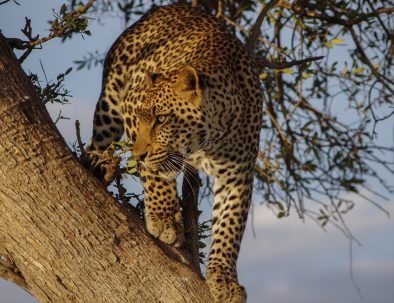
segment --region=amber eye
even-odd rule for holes
[[[166,121],[167,117],[167,115],[160,115],[156,117],[156,123],[158,124],[162,124]]]

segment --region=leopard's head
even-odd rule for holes
[[[146,72],[146,82],[149,87],[145,99],[135,112],[138,122],[138,130],[132,152],[135,159],[148,169],[154,171],[167,178],[173,178],[177,176],[184,166],[184,159],[201,148],[204,144],[209,126],[207,122],[207,113],[204,104],[208,97],[208,89],[201,78],[193,67],[186,67],[180,70],[163,76],[153,77]]]

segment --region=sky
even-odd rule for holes
[[[394,219],[360,198],[349,196],[353,200],[357,199],[355,209],[345,217],[347,223],[354,236],[361,242],[362,246],[353,246],[353,274],[364,299],[360,297],[351,279],[350,268],[349,240],[338,230],[329,226],[325,232],[316,224],[310,220],[300,220],[296,214],[280,219],[264,204],[256,197],[253,215],[255,238],[252,232],[250,219],[243,241],[238,265],[240,283],[244,285],[248,292],[248,303],[268,302],[273,303],[343,302],[350,303],[388,303],[393,301],[394,293]],[[44,44],[42,50],[34,50],[23,65],[26,72],[34,72],[44,79],[40,65],[40,59],[49,81],[70,67],[74,69],[66,79],[65,87],[72,92],[71,104],[66,106],[48,105],[48,109],[55,120],[60,109],[64,116],[70,117],[70,120],[61,120],[57,125],[68,143],[75,141],[75,132],[74,123],[77,118],[81,123],[81,134],[84,141],[88,141],[91,131],[91,123],[94,109],[101,87],[101,66],[88,71],[76,71],[73,61],[80,59],[88,52],[98,50],[105,53],[123,29],[123,22],[115,18],[109,18],[103,25],[95,19],[91,20],[92,37],[77,37],[63,44],[58,40],[53,40]],[[19,0],[20,6],[10,3],[0,6],[0,28],[5,36],[22,38],[20,31],[24,24],[24,16],[32,19],[33,32],[45,36],[49,27],[47,21],[52,18],[52,8],[58,9],[63,2],[58,0]],[[0,279],[0,303],[31,303],[36,301],[25,292],[12,284]],[[394,196],[389,196],[389,201],[381,201],[381,205],[394,215]],[[379,140],[383,141],[392,140],[390,132],[382,131]],[[209,204],[202,205],[205,219],[210,216]]]

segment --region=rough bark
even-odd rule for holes
[[[13,54],[8,48],[4,37],[0,36],[0,275],[26,287],[39,302],[170,302],[212,302],[207,286],[198,274],[188,268],[174,251],[162,245],[148,235],[137,215],[122,208],[106,191],[102,184],[88,173],[73,157],[32,87]]]

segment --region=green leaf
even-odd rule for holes
[[[330,43],[334,45],[337,44],[343,44],[344,42],[344,40],[339,38],[335,38],[331,40]]]
[[[356,68],[352,70],[352,74],[359,74],[363,72],[364,72],[365,68],[361,67],[357,67],[359,68]]]
[[[72,70],[72,67],[71,67],[67,69],[64,74],[65,75],[69,74]]]
[[[259,77],[262,81],[263,80],[267,78],[267,74],[265,73],[263,73],[259,75]]]
[[[127,164],[128,169],[129,168],[133,168],[136,167],[138,163],[136,162],[138,161],[133,160],[129,160]]]
[[[285,69],[281,69],[280,72],[287,74],[291,74],[290,75],[294,73],[294,71],[290,68],[283,68]]]

